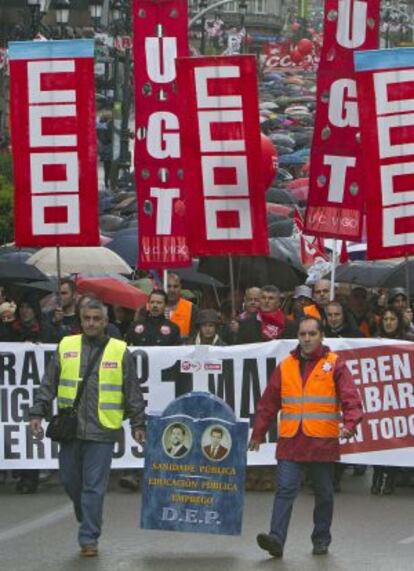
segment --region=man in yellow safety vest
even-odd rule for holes
[[[80,317],[83,334],[64,337],[59,344],[54,358],[49,365],[29,413],[31,430],[37,437],[42,437],[42,419],[47,415],[53,400],[57,397],[59,412],[73,406],[80,386],[84,383],[77,409],[77,419],[76,438],[60,443],[59,466],[61,478],[66,491],[73,502],[76,517],[79,523],[79,541],[82,556],[90,557],[98,555],[98,541],[101,531],[103,503],[109,477],[114,444],[120,435],[124,416],[129,418],[133,437],[140,445],[144,445],[144,401],[136,375],[136,367],[124,341],[108,337],[105,333],[108,321],[107,308],[99,300],[93,300],[82,306]]]

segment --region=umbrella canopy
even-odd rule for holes
[[[137,229],[136,228],[127,228],[116,233],[110,243],[106,244],[105,247],[115,253],[128,263],[131,267],[135,267],[138,255],[138,246]]]
[[[306,163],[307,161],[307,157],[293,153],[291,154],[283,155],[279,157],[279,164],[282,165],[301,165]]]
[[[45,281],[21,282],[17,282],[8,284],[8,291],[13,299],[17,300],[19,299],[28,293],[32,293],[41,299],[48,295],[57,291],[57,278],[52,277]]]
[[[92,277],[90,278],[79,278],[76,283],[77,291],[82,294],[89,293],[93,293],[103,302],[112,305],[119,305],[123,307],[135,310],[140,307],[146,304],[148,297],[143,291],[126,282],[118,280],[116,278],[102,277],[96,278]]]
[[[273,203],[295,205],[297,201],[290,191],[280,188],[271,187],[271,188],[267,190],[266,195],[266,201]]]
[[[404,261],[399,263],[392,268],[390,270],[388,274],[384,276],[380,283],[376,285],[379,285],[389,288],[400,287],[406,287],[408,281],[410,293],[414,293],[414,260],[409,260],[408,262]]]
[[[0,248],[0,262],[19,262],[23,263],[37,250],[33,248],[28,248],[22,249],[15,246],[5,246]]]
[[[221,287],[225,287],[223,283],[211,276],[198,270],[198,262],[193,262],[192,267],[184,268],[177,268],[173,271],[178,274],[183,282],[193,284],[206,285],[219,288]]]
[[[78,274],[83,272],[96,273],[110,273],[131,274],[131,267],[124,260],[115,253],[105,247],[60,247],[61,267],[62,274]],[[57,275],[57,259],[56,248],[43,248],[34,254],[28,259],[27,263],[49,274],[53,275]]]
[[[43,281],[47,281],[48,277],[39,269],[25,263],[13,262],[8,262],[0,260],[0,282],[24,282]]]
[[[377,287],[381,285],[385,287],[394,287],[394,283],[390,286],[385,286],[384,282],[390,277],[399,266],[399,264],[391,261],[355,261],[337,266],[334,279],[338,282],[342,282],[356,284],[366,287]],[[401,282],[395,283],[395,285],[405,286],[405,274],[404,272]],[[329,273],[327,277],[331,275]]]
[[[286,238],[269,239],[271,253],[270,257],[260,256],[235,256],[233,260],[235,284],[237,288],[242,288],[272,284],[278,287],[283,291],[291,291],[298,285],[303,284],[307,277],[306,271],[300,263],[298,252],[294,252],[294,246],[287,244],[293,240]],[[228,257],[213,257],[200,258],[199,269],[212,275],[224,283],[229,284],[230,282]],[[276,242],[281,241],[281,245],[276,247]]]

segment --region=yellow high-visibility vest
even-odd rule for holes
[[[123,375],[122,360],[127,347],[126,343],[111,337],[104,350],[99,367],[98,384],[98,420],[103,427],[115,430],[121,428],[124,414]],[[64,336],[59,345],[60,375],[58,387],[58,405],[59,409],[72,406],[75,400],[79,384],[81,380],[80,371],[82,344],[82,335]]]

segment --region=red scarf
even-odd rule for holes
[[[257,314],[257,318],[261,323],[261,332],[263,341],[269,341],[273,339],[281,338],[285,328],[285,316],[280,308],[275,311],[273,312],[263,312],[259,310]]]

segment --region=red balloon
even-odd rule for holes
[[[313,50],[313,43],[310,39],[304,38],[303,38],[298,42],[296,50],[297,49],[303,57],[304,56],[311,54]]]
[[[298,64],[302,62],[303,58],[303,56],[301,52],[296,48],[296,49],[292,51],[290,55],[292,62],[295,62],[293,63]]]
[[[265,135],[261,132],[261,150],[262,158],[261,163],[264,186],[265,191],[270,187],[277,173],[278,162],[277,159],[277,151],[270,138]]]
[[[301,27],[300,23],[298,22],[293,22],[291,26],[291,30],[295,32],[296,31],[298,31]]]

